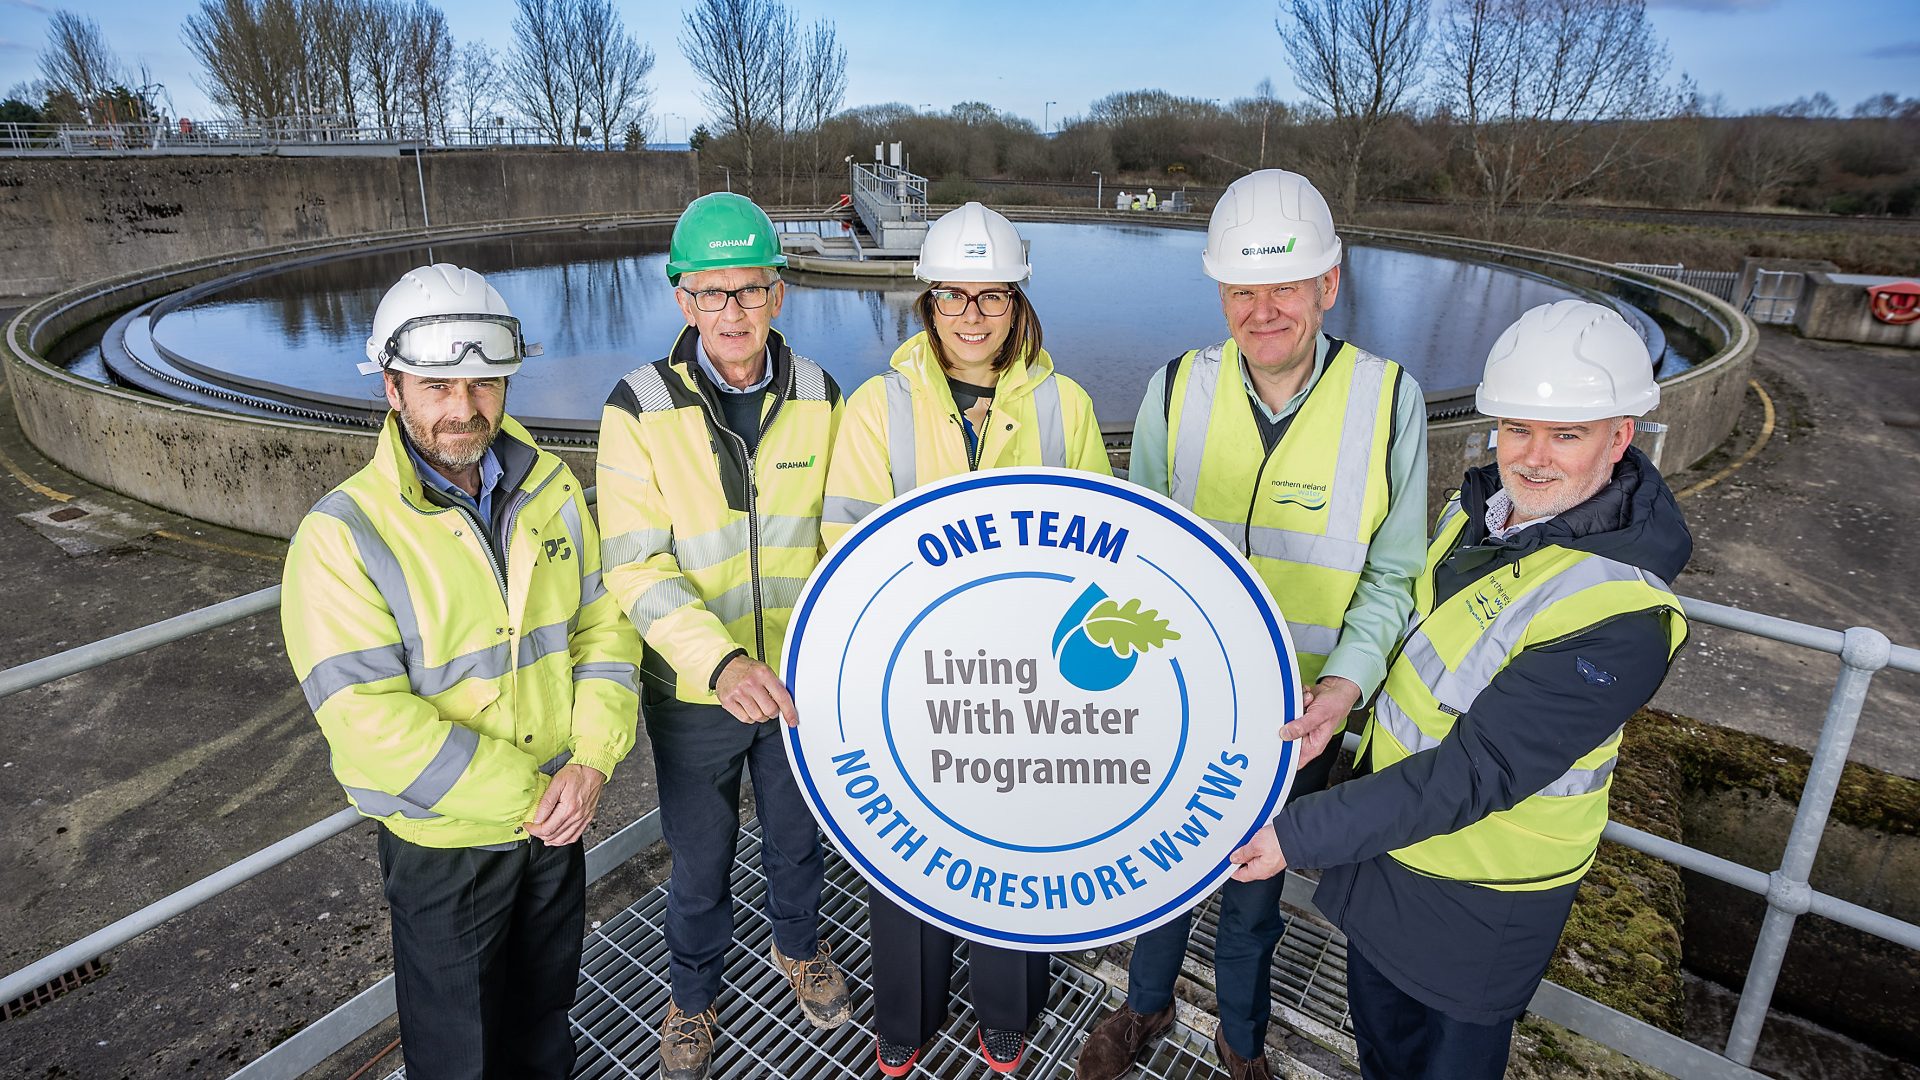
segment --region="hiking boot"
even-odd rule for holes
[[[876,1057],[878,1066],[883,1075],[890,1077],[903,1077],[910,1072],[924,1047],[892,1042],[884,1036],[876,1036]]]
[[[812,1024],[823,1029],[835,1029],[850,1019],[850,996],[842,973],[830,958],[830,948],[823,940],[813,958],[805,960],[794,960],[783,955],[777,944],[770,944],[770,956],[776,968],[782,972],[791,985],[803,1013]]]
[[[683,1012],[677,1003],[671,1003],[660,1033],[661,1080],[707,1080],[713,1043],[712,1027],[717,1018],[713,1007],[694,1015]]]
[[[1225,1041],[1223,1029],[1217,1028],[1214,1043],[1219,1064],[1231,1080],[1274,1080],[1264,1053],[1252,1059],[1245,1059],[1236,1054]]]
[[[980,1027],[977,1038],[981,1055],[990,1069],[999,1073],[1009,1073],[1018,1068],[1024,1055],[1027,1043],[1025,1031],[1020,1030],[996,1029]]]
[[[1145,1051],[1171,1028],[1174,1018],[1174,1005],[1152,1014],[1138,1014],[1122,1003],[1113,1013],[1094,1028],[1085,1041],[1075,1067],[1075,1080],[1116,1080],[1128,1074]]]

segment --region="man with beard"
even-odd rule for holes
[[[1657,690],[1688,627],[1669,584],[1691,555],[1691,539],[1672,494],[1651,462],[1631,445],[1636,419],[1659,404],[1648,352],[1638,335],[1610,307],[1568,299],[1527,311],[1493,346],[1478,393],[1478,409],[1497,419],[1497,464],[1471,470],[1442,516],[1415,589],[1414,619],[1382,686],[1357,759],[1358,778],[1292,803],[1232,857],[1238,880],[1270,879],[1287,865],[1325,868],[1314,902],[1348,937],[1348,990],[1363,1077],[1497,1080],[1505,1071],[1513,1022],[1525,1010],[1545,972],[1606,823],[1610,781],[1626,722]]]
[[[381,372],[390,409],[372,462],[320,500],[298,529],[286,560],[281,614],[289,659],[329,745],[333,772],[360,813],[381,822],[378,850],[391,915],[397,999],[407,1073],[412,1078],[569,1077],[576,1057],[568,1020],[578,978],[584,928],[584,834],[607,779],[635,742],[639,641],[601,584],[599,538],[576,477],[504,412],[508,379],[532,348],[500,295],[472,270],[440,263],[411,271],[390,289],[377,308],[362,373]]]

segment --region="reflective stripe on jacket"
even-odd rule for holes
[[[549,776],[570,760],[610,775],[634,744],[639,641],[602,585],[598,535],[578,483],[558,457],[536,448],[523,426],[506,417],[494,447],[504,461],[514,462],[498,495],[502,559],[484,538],[489,528],[466,510],[433,502],[406,452],[396,417],[388,416],[373,462],[321,499],[295,533],[285,565],[281,617],[289,658],[329,745],[333,771],[362,815],[381,819],[398,837],[428,847],[482,846],[521,840]]]
[[[740,650],[777,667],[793,605],[819,557],[821,504],[829,454],[841,411],[839,387],[820,366],[790,352],[778,331],[770,334],[767,347],[772,376],[762,409],[763,432],[752,454],[727,427],[715,391],[696,362],[697,332],[687,328],[667,358],[634,370],[617,385],[603,412],[597,474],[607,584],[648,645],[642,673],[653,694],[689,702],[714,703],[713,683],[722,662]]]
[[[1366,747],[1371,770],[1381,771],[1411,755],[1436,748],[1502,669],[1526,648],[1571,638],[1622,615],[1644,612],[1666,613],[1669,659],[1685,640],[1688,628],[1678,601],[1666,584],[1644,569],[1588,552],[1551,544],[1520,558],[1510,569],[1491,572],[1435,608],[1432,571],[1458,544],[1467,519],[1456,501],[1448,507],[1429,550],[1428,571],[1418,581],[1409,633],[1376,702]],[[1620,730],[1576,760],[1564,774],[1508,810],[1494,813],[1452,833],[1440,834],[1390,853],[1395,860],[1419,873],[1506,890],[1545,890],[1578,881],[1591,865],[1607,816],[1608,796],[1621,738]],[[1589,678],[1611,678],[1597,669]]]
[[[877,507],[916,487],[968,471],[1021,466],[1061,467],[1112,475],[1091,400],[1079,385],[1057,371],[1045,349],[1029,360],[1018,358],[1000,373],[979,440],[977,460],[969,461],[965,433],[944,372],[923,331],[904,342],[892,356],[892,371],[869,379],[851,395],[829,474],[822,533],[829,548]]]
[[[1242,550],[1282,607],[1306,685],[1316,680],[1338,641],[1345,614],[1358,587],[1371,538],[1387,515],[1391,496],[1387,458],[1394,434],[1394,404],[1400,366],[1335,340],[1324,369],[1269,454],[1244,385],[1238,345],[1231,340],[1186,354],[1175,364],[1168,399],[1168,490],[1172,498],[1211,523],[1228,541]]]

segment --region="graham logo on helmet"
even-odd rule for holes
[[[757,239],[757,234],[750,234],[743,239],[717,239],[709,242],[709,248],[752,247]]]
[[[1241,254],[1248,256],[1257,256],[1279,254],[1287,254],[1293,252],[1297,244],[1298,236],[1290,236],[1284,245],[1271,245],[1243,248]]]

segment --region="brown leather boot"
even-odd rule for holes
[[[1130,1072],[1142,1054],[1172,1027],[1174,1016],[1174,1005],[1153,1014],[1137,1014],[1123,1003],[1094,1029],[1085,1041],[1075,1066],[1075,1080],[1119,1080]]]
[[[1264,1052],[1251,1060],[1239,1056],[1228,1046],[1221,1029],[1217,1028],[1214,1043],[1219,1065],[1231,1080],[1274,1080]]]
[[[659,1053],[663,1080],[707,1080],[713,1043],[712,1027],[717,1018],[713,1007],[696,1014],[685,1014],[676,1003],[670,1002],[669,1012],[661,1028]]]
[[[837,1028],[851,1018],[850,995],[842,973],[832,960],[828,944],[822,940],[813,958],[796,960],[785,956],[776,943],[770,944],[770,959],[788,980],[803,1013],[814,1026],[824,1029]]]

